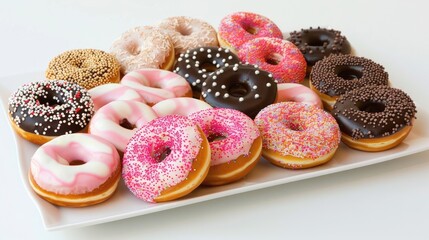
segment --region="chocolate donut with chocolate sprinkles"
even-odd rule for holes
[[[271,73],[262,70],[253,65],[247,64],[235,64],[235,65],[222,68],[218,70],[204,81],[202,85],[202,98],[213,107],[222,108],[228,108],[238,110],[242,112],[253,119],[258,114],[260,110],[275,102],[277,95],[277,82]]]
[[[342,139],[344,143],[353,148],[365,151],[381,151],[395,147],[405,139],[412,127],[413,119],[415,119],[416,107],[412,99],[402,90],[386,86],[369,85],[348,92],[339,98],[333,107],[332,114],[337,121],[342,132]]]
[[[345,36],[341,35],[341,32],[337,30],[324,28],[319,27],[315,28],[310,27],[309,29],[301,29],[301,31],[294,31],[290,33],[288,40],[290,41],[298,47],[306,59],[308,72],[310,72],[312,66],[318,61],[332,54],[351,54],[351,46],[349,42]]]
[[[339,96],[349,91],[368,85],[388,85],[388,73],[385,71],[383,66],[367,58],[349,55],[333,54],[319,61],[314,65],[310,74],[310,88],[316,92],[321,98],[325,108],[332,111],[332,107]]]
[[[79,85],[68,81],[60,80],[52,80],[50,81],[38,81],[25,84],[12,94],[9,100],[9,115],[14,129],[19,135],[32,142],[37,144],[41,144],[61,135],[74,133],[84,131],[88,124],[94,113],[94,104],[87,90]]]

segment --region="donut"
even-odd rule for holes
[[[323,108],[323,105],[321,100],[317,94],[313,91],[307,87],[303,85],[295,83],[283,83],[277,85],[277,97],[276,102],[283,102],[288,101],[297,102],[301,102],[306,104],[313,105],[319,108]]]
[[[125,184],[134,195],[138,198],[148,202],[163,202],[179,198],[186,195],[198,187],[207,175],[210,164],[210,147],[207,139],[198,126],[193,123],[189,118],[177,115],[171,115],[158,118],[140,128],[131,139],[126,148],[123,159],[123,169],[122,174]]]
[[[281,102],[269,106],[263,109],[255,118],[255,122],[261,133],[263,141],[263,146],[262,153],[263,157],[275,165],[285,168],[292,169],[301,169],[316,166],[327,162],[333,157],[339,145],[341,137],[341,133],[338,125],[333,117],[322,109],[306,104],[294,102]]]
[[[105,201],[113,195],[118,185],[120,179],[121,173],[120,157],[114,146],[105,140],[93,135],[81,133],[75,133],[61,136],[39,147],[31,158],[29,174],[29,181],[32,188],[39,196],[49,202],[59,206],[72,207],[82,207],[96,204]]]
[[[120,38],[114,41],[111,47],[111,53],[119,60],[121,67],[121,73],[124,75],[132,71],[144,68],[153,68],[170,70],[174,63],[175,53],[173,43],[168,35],[158,28],[150,26],[144,26],[142,27],[135,27],[123,33]]]
[[[227,108],[239,110],[253,119],[260,110],[268,105],[273,103],[276,99],[277,91],[277,83],[273,78],[271,73],[258,69],[251,65],[244,65],[236,64],[232,66],[225,67],[217,71],[206,79],[202,85],[202,96],[204,100],[213,107],[220,108]]]
[[[210,168],[207,176],[203,182],[206,185],[221,185],[233,182],[243,178],[255,167],[259,160],[261,154],[262,144],[262,140],[258,128],[250,117],[236,110],[223,108],[212,108],[193,113],[188,117],[198,124],[206,136],[210,144],[211,154]]]
[[[194,97],[199,98],[201,93],[201,86],[203,81],[211,74],[215,71],[223,67],[233,65],[241,62],[240,61],[239,58],[228,49],[215,47],[202,47],[198,48],[192,49],[181,54],[180,55],[175,64],[173,72],[177,73],[186,79],[192,87],[194,93]]]
[[[218,40],[221,47],[229,48],[236,54],[243,43],[252,40],[256,38],[267,37],[283,39],[283,35],[281,31],[276,24],[269,19],[261,15],[255,13],[245,12],[238,12],[227,15],[223,18],[220,23],[218,30]]]
[[[101,85],[100,86],[93,88],[88,91],[93,101],[94,105],[94,110],[96,111],[103,106],[110,102],[117,100],[131,100],[135,101],[144,102],[141,96],[133,89],[121,84],[113,83]]]
[[[186,80],[179,75],[169,71],[157,69],[148,69],[141,69],[130,72],[123,77],[120,83],[137,91],[144,100],[148,105],[153,105],[156,103],[169,98],[182,97],[192,97],[192,90],[190,86]]]
[[[175,115],[188,116],[193,113],[202,110],[212,108],[210,105],[203,101],[198,99],[186,97],[182,97],[178,98],[172,98],[164,100],[155,104],[152,108],[159,118],[168,115]]]
[[[116,83],[120,81],[120,66],[115,57],[110,54],[100,50],[94,49],[77,49],[64,52],[54,58],[49,62],[48,67],[45,73],[47,80],[67,80],[76,83],[85,88],[88,89],[104,84],[111,83]]]
[[[92,99],[86,89],[75,83],[61,80],[55,80],[51,81],[38,81],[27,83],[22,86],[10,96],[9,100],[8,109],[9,115],[13,129],[22,137],[27,140],[36,144],[42,144],[51,140],[61,135],[81,132],[85,132],[88,124],[94,113],[94,108]]]
[[[339,96],[347,92],[361,87],[367,85],[388,85],[388,74],[381,65],[367,58],[349,55],[333,54],[319,61],[314,65],[310,74],[310,88],[319,95],[326,110],[331,111],[334,104]]]
[[[318,61],[332,54],[351,54],[351,46],[349,42],[345,36],[341,35],[340,31],[332,29],[320,28],[321,27],[314,28],[310,27],[309,29],[301,29],[301,31],[294,31],[290,33],[290,37],[287,39],[299,48],[304,56],[307,63],[307,73],[309,73],[313,65]]]
[[[156,113],[152,109],[151,107],[143,103],[135,101],[119,100],[117,101],[113,101],[99,109],[94,115],[89,125],[89,133],[100,137],[111,143],[122,153],[123,153],[128,142],[137,130],[139,128],[157,117]]]
[[[402,90],[381,85],[368,85],[348,92],[340,96],[333,108],[332,114],[339,124],[342,134],[342,141],[351,148],[370,152],[387,150],[398,145],[405,139],[412,128],[413,121],[416,113],[416,107],[412,99]]]
[[[279,38],[269,38],[266,37],[254,39],[243,44],[240,48],[238,54],[239,57],[242,62],[246,62],[257,65],[264,70],[272,73],[275,79],[280,83],[299,83],[303,81],[306,75],[306,62],[304,57],[298,48],[290,42]]]

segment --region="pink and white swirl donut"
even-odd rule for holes
[[[113,195],[117,187],[121,174],[120,156],[114,146],[102,138],[93,135],[81,133],[74,134],[62,135],[39,147],[32,157],[30,165],[29,176],[30,185],[37,194],[44,199],[56,205],[71,207],[81,207],[96,204],[104,201]]]
[[[299,102],[315,106],[322,109],[323,105],[321,100],[319,96],[313,91],[309,88],[301,84],[293,83],[283,83],[277,85],[277,97],[276,102]]]
[[[303,81],[306,75],[306,71],[307,63],[301,51],[292,43],[286,40],[275,38],[259,38],[249,41],[242,45],[239,50],[238,55],[241,61],[257,65],[264,70],[272,73],[275,79],[280,83],[299,83]]]
[[[145,26],[133,28],[123,33],[120,38],[113,42],[111,49],[111,52],[119,62],[121,66],[121,71],[122,75],[135,70],[143,68],[170,69],[174,63],[175,55],[173,42],[172,42],[170,37],[160,29],[152,26]]]
[[[188,117],[198,124],[210,142],[211,156],[210,169],[208,174],[203,183],[207,185],[220,185],[230,183],[239,180],[248,174],[256,165],[261,155],[262,141],[258,128],[251,118],[238,110],[222,108],[214,108],[203,110],[192,114]]]
[[[172,98],[164,100],[152,106],[153,109],[159,117],[170,115],[175,115],[188,116],[193,113],[201,110],[213,108],[209,104],[201,100],[193,98],[185,97],[181,97],[179,98]]]
[[[247,12],[237,12],[228,15],[223,18],[220,23],[218,30],[218,38],[220,46],[231,49],[235,53],[237,53],[239,49],[244,43],[256,38],[265,37],[269,37],[282,39],[283,37],[282,33],[278,26],[273,22],[269,19],[261,15],[253,13]]]
[[[206,22],[202,20],[183,16],[179,16],[175,17],[170,17],[163,20],[158,24],[159,28],[164,30],[172,39],[175,50],[176,56],[188,50],[193,49],[199,47],[208,47],[212,46],[214,47],[218,46],[218,43],[216,31],[211,25]]]
[[[143,102],[145,101],[142,98],[136,91],[131,88],[121,84],[113,83],[101,85],[100,86],[93,88],[88,91],[94,103],[94,110],[97,110],[103,106],[113,101],[118,100],[129,100]]]
[[[192,91],[191,87],[188,82],[184,78],[177,74],[169,71],[157,69],[148,69],[140,69],[129,73],[125,75],[122,79],[120,83],[137,91],[147,104],[151,106],[163,100],[171,98],[180,97],[192,97]]]
[[[119,100],[117,101],[113,101],[99,109],[94,115],[89,125],[89,133],[100,137],[113,144],[120,152],[124,152],[126,146],[128,142],[137,130],[137,129],[154,119],[158,117],[151,107],[141,102],[125,100]]]
[[[202,183],[208,172],[210,164],[210,148],[206,138],[198,126],[193,123],[189,118],[177,115],[171,115],[158,118],[140,128],[132,138],[127,146],[123,159],[123,169],[122,174],[125,184],[135,196],[149,202],[160,202],[172,200],[183,196],[189,193]]]

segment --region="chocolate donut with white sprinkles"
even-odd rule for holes
[[[12,125],[18,134],[30,141],[37,144],[41,144],[61,135],[74,133],[84,131],[94,113],[94,107],[92,99],[86,89],[75,83],[61,80],[54,80],[50,81],[38,81],[25,84],[13,93],[9,99],[9,113]]]
[[[188,81],[192,88],[194,93],[194,97],[199,98],[201,91],[201,86],[205,79],[215,71],[223,67],[228,67],[240,62],[239,58],[233,53],[228,49],[216,47],[202,47],[188,50],[180,55],[172,71],[184,77]]]
[[[202,85],[202,96],[205,101],[213,107],[224,108],[228,108],[238,110],[244,113],[252,119],[258,114],[260,110],[275,102],[277,95],[277,82],[269,72],[261,70],[256,66],[247,64],[235,64],[235,65],[222,68],[218,70],[204,81]]]
[[[406,137],[411,129],[413,120],[416,113],[416,107],[412,99],[406,93],[399,89],[383,86],[370,85],[348,92],[340,97],[334,105],[332,113],[339,125],[342,132],[342,139],[344,143],[353,148],[365,151],[382,151],[396,146]]]

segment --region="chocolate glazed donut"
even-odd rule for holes
[[[235,64],[240,62],[239,58],[228,49],[215,47],[202,47],[189,50],[187,50],[186,53],[181,53],[172,71],[184,77],[188,81],[192,88],[194,93],[194,97],[199,98],[201,91],[201,86],[205,79],[213,72],[220,68],[225,67],[231,66]]]
[[[220,69],[206,79],[202,85],[202,96],[205,101],[213,107],[224,108],[229,108],[241,111],[253,119],[259,112],[263,108],[274,102],[277,95],[277,83],[273,78],[271,73],[261,70],[251,65],[244,65],[236,64],[233,66],[225,67]]]
[[[303,54],[307,62],[307,66],[312,66],[318,61],[331,54],[351,54],[351,47],[348,41],[345,36],[341,35],[341,32],[333,29],[319,28],[314,29],[311,27],[308,29],[303,29],[299,32],[295,31],[290,33],[288,40],[295,44],[299,48]]]

